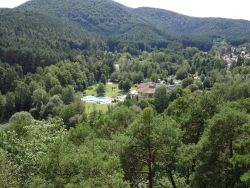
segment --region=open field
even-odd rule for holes
[[[85,103],[85,111],[88,115],[89,114],[95,110],[98,111],[107,112],[108,110],[108,105],[102,104],[89,103]]]
[[[108,83],[105,85],[106,91],[105,96],[108,97],[115,97],[121,95],[122,95],[121,89],[120,91],[118,88],[118,84],[112,83]],[[94,85],[85,90],[84,93],[85,96],[96,96],[96,89],[98,85],[97,83],[96,85]]]
[[[122,91],[118,89],[118,84],[112,83],[107,83],[105,86],[106,90],[105,97],[115,97],[121,95],[122,95]],[[108,106],[110,105],[104,104],[99,104],[89,103],[85,103],[85,109],[87,114],[89,114],[95,110],[105,112],[109,111],[108,110]],[[97,83],[96,85],[94,85],[85,90],[83,94],[85,95],[83,96],[96,96],[96,89],[98,85]]]

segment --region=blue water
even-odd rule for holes
[[[82,101],[87,102],[101,102],[99,103],[106,102],[110,102],[111,100],[111,98],[109,97],[101,97],[89,96],[85,96],[87,97],[83,97],[82,100]]]

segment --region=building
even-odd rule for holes
[[[168,92],[176,88],[180,83],[181,82],[176,81],[176,83],[172,84],[166,84],[162,82],[160,83],[151,82],[143,83],[139,85],[138,84],[137,91],[132,91],[130,94],[131,98],[136,98],[149,97],[153,97],[157,88],[161,86],[164,86]]]
[[[230,54],[232,55],[224,55],[223,58],[224,61],[227,65],[228,69],[230,69],[232,65],[238,61],[238,56],[234,55]]]
[[[138,91],[138,96],[141,97],[152,97],[154,95],[156,88],[160,86],[161,85],[154,82],[146,82],[148,83],[143,83],[139,85],[138,86],[137,93]]]
[[[172,90],[176,88],[176,85],[174,84],[169,84],[166,86],[167,90]]]

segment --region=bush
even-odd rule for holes
[[[189,77],[185,79],[184,79],[182,83],[182,87],[185,88],[192,84],[193,84],[194,81],[193,78]]]
[[[105,88],[105,87],[103,83],[101,83],[97,86],[96,90],[97,96],[105,96],[105,91],[106,93]]]

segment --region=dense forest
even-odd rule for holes
[[[1,93],[0,97],[2,129],[0,138],[1,154],[0,162],[1,168],[0,179],[1,187],[135,187],[139,186],[160,187],[249,187],[249,127],[250,85],[249,78],[250,70],[248,66],[235,66],[228,72],[223,62],[210,54],[205,54],[194,48],[189,48],[176,51],[164,50],[149,52],[144,52],[138,56],[132,56],[128,53],[119,54],[107,53],[102,53],[89,57],[83,56],[76,62],[65,61],[43,68],[38,68],[35,73],[24,74],[20,65],[9,65],[1,62]],[[114,106],[110,106],[107,112],[95,110],[88,114],[84,104],[80,99],[81,93],[89,86],[99,82],[105,83],[109,76],[115,82],[126,80],[132,84],[140,83],[145,80],[152,80],[163,79],[167,82],[172,82],[173,77],[183,80],[180,86],[170,91],[166,91],[165,87],[159,87],[153,98],[129,99]],[[114,70],[114,65],[117,61],[120,66],[119,72]],[[194,75],[198,75],[200,79],[194,81]]]
[[[72,58],[77,55],[79,50],[82,50],[100,47],[102,42],[101,40],[82,30],[70,23],[65,24],[60,20],[55,18],[31,11],[7,9],[0,9],[0,20],[1,24],[0,31],[0,59],[11,64],[17,64],[22,65],[25,72],[33,71],[39,66],[45,66],[56,63],[60,60]]]
[[[17,8],[13,9],[0,9],[0,167],[0,187],[7,188],[93,188],[98,187],[121,188],[125,187],[174,188],[250,188],[250,44],[248,43],[249,21],[192,18],[161,10],[144,8],[138,9],[131,9],[109,0],[72,0],[32,0]],[[83,99],[90,96],[102,99],[112,98],[113,102],[106,104],[84,102]],[[148,90],[154,92],[144,95],[138,94],[142,85],[150,83]],[[232,39],[238,40],[237,35],[242,37],[242,46],[232,46]],[[125,95],[124,101],[118,99]],[[163,27],[173,28],[168,31]]]
[[[177,35],[181,36],[182,40],[188,44],[185,45],[191,45],[193,41],[193,43],[197,45],[204,43],[211,47],[211,41],[220,39],[222,38],[233,44],[239,44],[249,42],[250,33],[249,30],[250,26],[250,22],[245,20],[238,20],[218,18],[199,18],[186,16],[178,14],[174,12],[169,11],[150,8],[138,8],[133,11],[138,14],[147,20],[148,20],[157,28],[161,30],[167,31],[173,35]]]
[[[88,31],[90,31],[121,43],[134,41],[134,35],[136,35],[136,41],[152,45],[152,40],[155,42],[154,45],[162,47],[162,42],[166,43],[170,40],[176,39],[184,43],[185,46],[192,46],[197,47],[204,51],[208,51],[212,46],[212,42],[215,40],[225,39],[234,45],[242,44],[249,40],[250,34],[250,22],[243,20],[237,20],[217,18],[199,18],[191,17],[175,13],[170,11],[150,8],[143,8],[133,9],[122,5],[111,0],[76,0],[72,1],[66,0],[61,1],[55,0],[32,0],[20,6],[19,9],[33,10],[58,17],[71,21]],[[161,44],[159,41],[159,36],[161,39]]]

